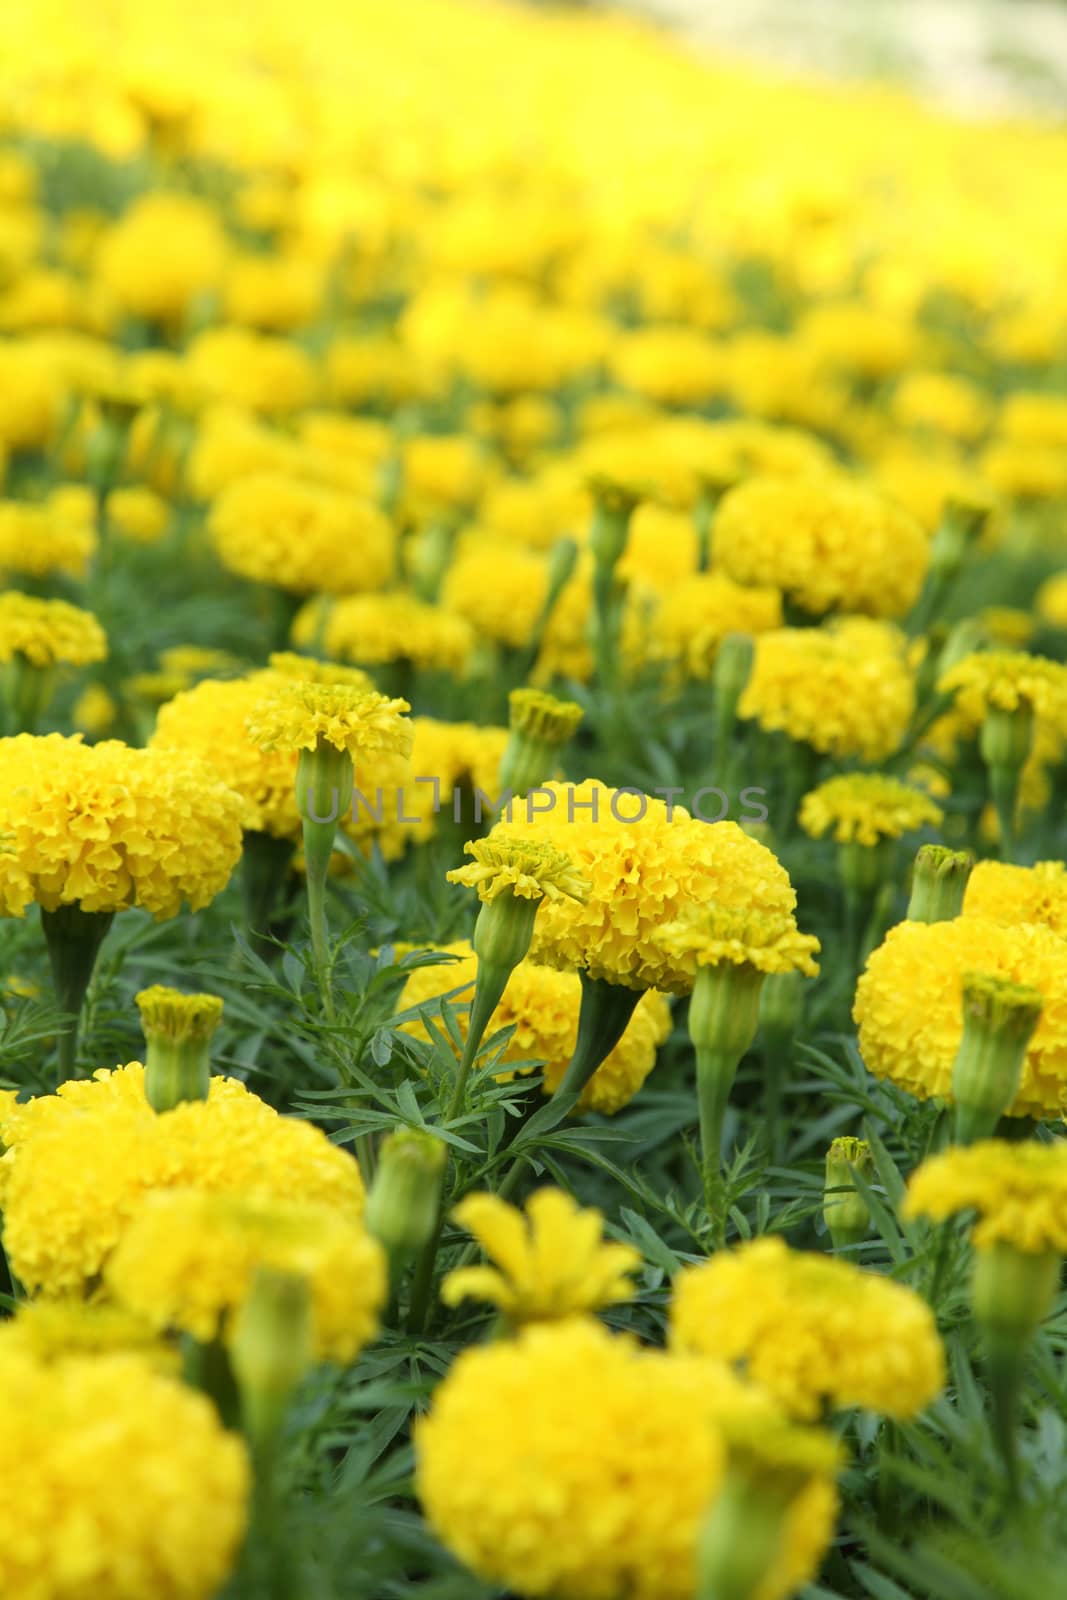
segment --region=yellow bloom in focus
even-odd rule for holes
[[[211,1600],[231,1571],[244,1533],[251,1475],[242,1440],[223,1427],[210,1400],[133,1354],[77,1355],[41,1363],[19,1350],[0,1347],[0,1397],[6,1422],[0,1442],[0,1476],[6,1485],[0,1508],[0,1591],[10,1597],[32,1596],[39,1600],[196,1600]]]
[[[379,588],[391,578],[395,560],[395,538],[391,525],[375,505],[343,491],[281,472],[260,471],[242,477],[222,490],[212,507],[207,523],[222,564],[237,575],[299,594],[321,589],[340,594]],[[328,654],[342,654],[327,641]]]
[[[400,592],[378,595],[345,595],[336,600],[312,599],[299,612],[292,627],[292,639],[295,645],[310,649],[316,642],[329,656],[371,667],[395,661],[411,661],[416,667],[462,674],[474,643],[474,633],[468,620],[442,608],[422,603]]]
[[[310,1292],[315,1357],[349,1365],[375,1334],[387,1284],[383,1251],[358,1222],[330,1208],[179,1189],[146,1197],[108,1262],[104,1275],[109,1290],[118,1302],[162,1332],[178,1329],[204,1342],[231,1336],[233,1318],[245,1301],[257,1269],[265,1266],[305,1278]]]
[[[101,283],[125,313],[149,320],[173,323],[183,318],[196,298],[220,285],[227,253],[226,237],[217,214],[205,201],[186,194],[150,192],[137,198],[101,242],[96,268]]]
[[[818,976],[819,966],[814,958],[821,946],[818,938],[800,932],[791,913],[728,909],[712,904],[702,908],[698,914],[666,924],[661,930],[661,942],[668,952],[678,956],[692,955],[698,967],[727,964],[751,967],[766,974],[799,971],[808,976]]]
[[[406,756],[410,753],[413,735],[410,721],[404,714],[411,709],[406,701],[394,699],[344,683],[310,682],[287,678],[270,687],[265,686],[259,706],[251,712],[245,723],[250,738],[267,750],[289,751],[312,750],[324,742],[353,756]]]
[[[671,993],[688,993],[696,976],[693,954],[672,955],[662,945],[661,927],[714,902],[729,909],[791,914],[797,901],[786,872],[772,853],[731,822],[706,823],[692,818],[687,811],[632,791],[616,791],[592,779],[578,786],[550,782],[536,791],[537,810],[527,801],[515,802],[513,820],[498,822],[489,839],[540,838],[568,854],[576,872],[592,886],[585,902],[557,901],[540,908],[529,953],[533,960],[631,988],[652,988]]]
[[[543,1061],[543,1091],[551,1095],[558,1089],[577,1044],[581,986],[577,973],[560,971],[525,960],[512,971],[503,996],[489,1023],[487,1037],[506,1028],[514,1028],[513,1035],[497,1063],[503,1069],[520,1062]],[[620,1040],[582,1091],[576,1110],[612,1115],[631,1101],[655,1067],[657,1049],[670,1033],[671,1017],[666,998],[650,990],[641,999]],[[453,962],[420,966],[410,972],[398,1002],[398,1011],[408,1011],[458,990],[471,991],[477,975],[477,958],[468,942],[462,941],[442,947],[443,952],[460,958]],[[405,1031],[425,1035],[425,1024],[414,1021],[402,1024]],[[467,1018],[462,1013],[454,1018],[464,1038],[467,1030]],[[515,1076],[510,1069],[493,1073],[498,1082]],[[466,992],[456,997],[459,1004],[467,997]],[[431,1019],[437,1008],[428,1006]]]
[[[159,919],[176,916],[186,902],[193,910],[205,906],[225,887],[240,856],[242,801],[193,756],[178,761],[162,751],[132,749],[114,740],[88,747],[79,740],[55,734],[42,737],[22,735],[0,741],[0,911],[19,918],[35,898],[46,910],[77,903],[87,912],[116,911],[135,904]]]
[[[902,1212],[905,1219],[924,1217],[939,1223],[964,1210],[977,1214],[971,1237],[976,1247],[983,1250],[1003,1242],[1027,1253],[1067,1253],[1067,1143],[1061,1140],[1048,1144],[990,1139],[964,1147],[956,1147],[927,1159],[910,1177]]]
[[[181,1187],[248,1198],[327,1207],[351,1219],[362,1216],[363,1188],[357,1163],[309,1122],[279,1115],[235,1079],[212,1077],[207,1101],[185,1102],[158,1116],[146,1100],[142,1064],[135,1064],[61,1085],[57,1094],[0,1106],[0,1143],[8,1148],[0,1164],[0,1208],[4,1216],[3,1242],[14,1272],[28,1290],[52,1297],[85,1293],[98,1277],[130,1220],[140,1212],[146,1195],[154,1190]]]
[[[60,600],[43,600],[15,591],[0,594],[0,662],[9,663],[16,654],[22,656],[35,667],[45,669],[58,664],[82,666],[104,659],[107,654],[107,638],[97,619],[89,612]]]
[[[799,823],[811,837],[820,838],[829,833],[839,843],[852,842],[872,847],[885,838],[896,839],[927,826],[939,827],[944,817],[942,809],[926,794],[896,779],[876,773],[850,773],[831,778],[803,797],[799,812]]]
[[[641,1254],[630,1245],[603,1241],[603,1216],[597,1209],[582,1209],[565,1190],[542,1187],[527,1200],[523,1211],[488,1193],[470,1194],[453,1209],[453,1218],[477,1240],[493,1265],[459,1268],[447,1274],[442,1287],[442,1300],[453,1307],[465,1299],[482,1300],[496,1306],[513,1326],[560,1319],[631,1299],[635,1291],[630,1276],[641,1266]]]
[[[678,1352],[741,1363],[748,1378],[766,1389],[794,1416],[815,1419],[827,1402],[838,1408],[863,1407],[896,1419],[911,1418],[936,1397],[944,1382],[944,1355],[933,1314],[916,1292],[833,1257],[790,1250],[781,1238],[765,1237],[720,1254],[701,1266],[685,1269],[675,1281],[671,1309],[671,1347]]]
[[[782,732],[820,752],[840,759],[855,755],[869,761],[882,761],[901,746],[915,707],[915,680],[903,636],[891,626],[861,619],[846,619],[817,629],[782,629],[757,636],[754,667],[737,709],[743,719],[755,719],[766,732]]]
[[[1031,867],[1023,867],[987,859],[976,864],[968,880],[962,915],[979,917],[1010,927],[1026,923],[1042,925],[1067,940],[1067,867],[1059,861],[1040,862]]]
[[[791,601],[815,617],[836,610],[889,618],[905,614],[918,598],[930,558],[927,535],[905,510],[864,484],[831,473],[785,479],[754,477],[729,492],[720,504],[711,533],[715,563],[734,581],[780,589]]]
[[[525,1328],[514,1338],[467,1350],[456,1360],[416,1431],[416,1490],[428,1521],[448,1548],[480,1578],[518,1593],[561,1600],[691,1600],[696,1591],[698,1538],[725,1478],[730,1432],[748,1426],[769,1440],[781,1426],[781,1414],[767,1395],[744,1384],[718,1362],[650,1351],[584,1317]],[[786,1516],[782,1545],[754,1600],[783,1600],[816,1574],[832,1534],[837,1505],[832,1470],[823,1465],[807,1474]]]
[[[575,870],[569,857],[546,842],[511,837],[506,839],[491,838],[469,842],[464,846],[464,852],[474,858],[472,864],[447,872],[447,881],[477,889],[481,902],[491,902],[504,893],[521,899],[557,901],[568,899],[580,901],[585,898],[589,886]]]
[[[97,534],[93,524],[67,512],[60,503],[52,502],[42,505],[6,500],[0,502],[0,574],[19,573],[31,578],[43,578],[58,574],[79,578],[84,577],[97,547]]]
[[[955,920],[929,924],[906,921],[894,927],[870,957],[857,987],[853,1015],[859,1030],[859,1049],[868,1070],[920,1099],[951,1099],[953,1067],[963,1031],[963,978],[978,973],[1040,991],[1044,1006],[1024,1060],[1018,1094],[1006,1112],[1011,1116],[1061,1116],[1067,1101],[1067,942],[1045,927],[1025,924],[1008,927],[969,913]]]

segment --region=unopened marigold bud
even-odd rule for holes
[[[804,1005],[803,974],[797,970],[767,974],[760,998],[760,1029],[769,1048],[779,1052],[787,1052],[798,1030],[802,1018]]]
[[[1019,1402],[1025,1379],[1025,1360],[1034,1335],[1051,1310],[1060,1278],[1061,1256],[1054,1251],[1025,1252],[1007,1240],[1001,1240],[975,1250],[972,1280],[972,1307],[981,1333],[990,1388],[994,1435],[1013,1491],[1017,1491],[1017,1426]]]
[[[855,1178],[857,1171],[866,1181],[874,1172],[870,1145],[865,1141],[849,1137],[834,1139],[827,1153],[823,1208],[823,1217],[836,1250],[863,1242],[869,1233],[871,1220],[868,1204],[856,1185]]]
[[[210,994],[185,994],[167,986],[156,985],[138,993],[136,999],[147,1044],[144,1081],[146,1098],[156,1112],[168,1111],[182,1102],[207,1099],[210,1083],[210,1042],[222,1018],[224,1001]]]
[[[714,670],[714,693],[716,740],[716,755],[720,760],[724,757],[736,723],[737,706],[751,675],[755,652],[752,636],[741,633],[727,634],[720,644]]]
[[[583,716],[582,708],[573,702],[561,700],[543,691],[530,688],[513,690],[509,698],[510,737],[502,758],[499,773],[499,784],[503,792],[522,796],[554,775],[560,753],[575,732]]]
[[[968,851],[955,851],[941,845],[927,844],[920,847],[915,858],[911,896],[907,912],[907,920],[930,923],[953,920],[961,913],[968,880],[974,865],[974,856]]]
[[[894,870],[897,840],[892,837],[880,837],[874,845],[863,844],[857,838],[839,843],[837,848],[839,872],[846,891],[853,896],[866,897],[874,894],[888,881]]]
[[[984,974],[967,974],[963,980],[963,1032],[953,1069],[952,1091],[956,1109],[955,1141],[966,1144],[990,1135],[1017,1095],[1026,1049],[1041,1017],[1043,999],[1039,990]]]
[[[959,573],[971,551],[983,533],[992,511],[991,503],[987,501],[957,499],[950,496],[945,503],[940,524],[931,543],[930,554],[930,571],[951,580]]]
[[[238,1385],[245,1431],[256,1452],[268,1453],[284,1421],[293,1394],[313,1362],[313,1346],[311,1296],[307,1280],[301,1275],[260,1265],[255,1272],[248,1295],[235,1321],[230,1347],[231,1366]]]
[[[446,1144],[435,1134],[415,1129],[399,1129],[388,1136],[379,1148],[376,1172],[366,1201],[365,1221],[368,1231],[376,1237],[392,1258],[404,1258],[422,1248],[432,1236],[436,1225],[447,1154]]]

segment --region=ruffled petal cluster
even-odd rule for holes
[[[963,907],[964,915],[979,917],[1008,926],[1029,923],[1043,925],[1067,940],[1067,867],[1059,861],[1040,862],[1032,867],[1016,866],[1006,862],[987,860],[976,864],[969,877]]]
[[[769,1390],[791,1414],[805,1419],[819,1416],[824,1405],[867,1408],[897,1419],[912,1417],[937,1396],[944,1381],[944,1355],[933,1314],[913,1290],[833,1257],[790,1250],[782,1239],[768,1236],[712,1258],[706,1264],[684,1270],[675,1281],[671,1310],[671,1339],[674,1350],[741,1364],[750,1379]]]
[[[782,1423],[769,1397],[749,1388],[718,1363],[646,1350],[585,1318],[527,1328],[517,1338],[468,1350],[457,1359],[416,1434],[416,1487],[425,1513],[440,1538],[479,1578],[524,1595],[555,1600],[693,1600],[698,1533],[724,1479],[731,1429],[746,1425],[771,1442]],[[755,1600],[783,1600],[815,1575],[832,1533],[837,1505],[832,1450],[807,1472],[787,1515],[781,1548]]]
[[[991,1139],[965,1147],[956,1147],[927,1159],[910,1179],[903,1210],[905,1218],[925,1217],[939,1223],[962,1211],[976,1213],[972,1237],[976,1247],[987,1248],[1002,1242],[1028,1253],[1054,1252],[1067,1255],[1067,1142],[1060,1140],[1045,1145],[1035,1141],[1013,1142]]]
[[[873,847],[882,839],[896,839],[927,826],[938,827],[943,820],[944,812],[927,794],[891,777],[876,773],[850,773],[831,778],[804,796],[799,811],[799,823],[812,837],[820,838],[830,833],[837,842],[852,842]]]
[[[463,674],[476,637],[469,622],[454,612],[421,602],[402,592],[375,595],[345,595],[334,600],[312,599],[300,610],[293,624],[292,639],[296,645],[309,649],[315,642],[332,657],[371,667],[395,661],[410,661],[417,667]]]
[[[752,912],[712,905],[704,908],[698,916],[680,919],[663,927],[661,937],[664,948],[671,954],[681,957],[692,955],[698,967],[727,964],[750,967],[767,974],[797,971],[816,977],[820,968],[814,958],[820,948],[820,940],[799,931],[792,914]]]
[[[249,737],[267,751],[296,752],[328,744],[355,757],[407,757],[411,750],[413,734],[410,721],[403,715],[411,709],[408,703],[343,683],[310,682],[285,678],[265,687],[260,702],[245,720]]]
[[[894,927],[870,957],[856,990],[853,1015],[859,1029],[859,1049],[869,1070],[919,1098],[951,1098],[952,1072],[963,1031],[962,981],[970,974],[982,974],[1039,990],[1043,1000],[1042,1014],[1026,1052],[1018,1094],[1008,1109],[1009,1116],[1059,1116],[1067,1102],[1067,943],[1042,925],[1007,926],[969,914],[954,920],[930,924],[906,921]]]
[[[492,838],[468,842],[464,847],[465,853],[473,857],[472,864],[447,872],[449,882],[476,889],[481,902],[492,902],[504,893],[520,899],[556,901],[569,900],[582,901],[588,892],[588,885],[575,869],[569,857],[544,839]]]
[[[301,594],[321,590],[342,594],[379,589],[391,578],[395,562],[395,536],[391,525],[374,504],[333,488],[278,472],[263,472],[241,477],[222,492],[211,508],[209,525],[220,561],[239,576]]]
[[[107,638],[97,619],[89,612],[59,599],[42,600],[14,590],[0,595],[0,663],[8,663],[16,656],[21,656],[34,667],[45,669],[59,664],[83,666],[105,659],[107,653]]]

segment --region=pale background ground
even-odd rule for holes
[[[942,104],[982,113],[1033,114],[1067,119],[1067,6],[1059,0],[627,0],[630,6],[690,34],[695,42],[805,70],[818,69],[838,76],[900,80]]]

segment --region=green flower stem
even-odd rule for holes
[[[328,930],[325,901],[330,856],[332,852],[332,828],[328,840],[324,837],[326,826],[305,821],[303,826],[309,923],[314,968],[324,1013],[328,1021],[333,1022],[336,1016],[332,993],[329,965]]]
[[[1003,858],[1009,862],[1016,863],[1019,843],[1016,824],[1020,774],[1019,770],[996,764],[988,769],[989,793],[996,812],[1001,836],[1001,847]]]
[[[602,979],[593,979],[583,972],[580,976],[582,989],[578,1033],[575,1051],[554,1097],[564,1106],[559,1117],[562,1122],[569,1108],[562,1097],[580,1095],[598,1068],[622,1038],[644,991],[612,984]]]
[[[102,943],[113,921],[113,913],[87,913],[77,904],[59,906],[55,911],[41,910],[41,922],[49,957],[56,1000],[63,1011],[70,1014],[71,1020],[58,1039],[58,1052],[61,1081],[75,1075],[80,1021],[85,999]]]
[[[266,832],[253,830],[245,833],[241,869],[241,884],[247,925],[251,936],[259,943],[269,933],[274,912],[295,853],[295,844],[291,839],[277,838]]]
[[[696,1070],[701,1152],[701,1168],[705,1205],[712,1222],[715,1247],[720,1250],[725,1245],[726,1212],[726,1194],[721,1162],[721,1152],[725,1115],[740,1058],[737,1054],[699,1045],[696,1049]]]

